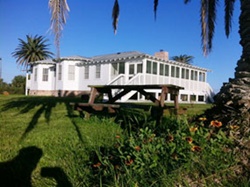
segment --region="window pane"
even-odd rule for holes
[[[171,77],[175,77],[175,66],[171,66]]]
[[[191,80],[194,80],[194,72],[195,71],[191,70]]]
[[[157,63],[155,62],[153,62],[153,74],[157,74]]]
[[[34,81],[37,81],[37,68],[35,68],[34,75]]]
[[[189,69],[186,69],[186,79],[189,79]]]
[[[165,76],[169,76],[169,65],[165,65]]]
[[[125,63],[124,62],[120,62],[119,65],[119,74],[124,74],[125,72]]]
[[[137,64],[137,73],[142,73],[142,64]]]
[[[118,63],[113,63],[112,66],[112,75],[117,75],[118,73]],[[85,70],[86,72],[86,68],[85,66]]]
[[[84,77],[86,79],[90,78],[89,77],[89,66],[87,66],[89,65],[85,66],[85,71],[84,74],[85,72]]]
[[[61,80],[62,78],[62,65],[59,65],[58,68],[58,80]]]
[[[195,73],[194,80],[198,80],[198,72],[196,70]]]
[[[162,64],[160,64],[160,75],[163,75],[164,73],[164,65]]]
[[[69,65],[68,70],[68,80],[74,80],[75,78],[75,66],[73,65]]]
[[[42,80],[44,81],[48,81],[48,68],[43,68],[43,76]]]
[[[96,78],[100,78],[101,74],[101,66],[102,65],[98,64],[96,66]]]
[[[151,65],[151,61],[147,61],[147,68],[146,72],[148,73],[152,73]]]
[[[184,68],[182,68],[181,74],[181,78],[184,79],[185,78],[185,74],[186,72]]]
[[[129,74],[134,74],[134,64],[130,64],[129,67]]]
[[[176,77],[179,78],[180,76],[180,68],[178,67],[176,67]]]

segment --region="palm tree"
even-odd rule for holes
[[[174,56],[171,58],[172,60],[183,63],[190,64],[191,64],[194,58],[195,57],[191,56],[184,54],[185,55]]]
[[[43,60],[48,58],[52,58],[53,54],[52,52],[48,51],[48,44],[45,43],[49,40],[46,39],[42,36],[37,36],[37,35],[33,37],[28,35],[26,35],[27,42],[19,38],[19,42],[20,42],[18,46],[12,54],[13,57],[17,59],[16,60],[17,64],[26,68],[33,62],[40,60]]]

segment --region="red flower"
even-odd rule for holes
[[[139,146],[135,146],[135,150],[138,151],[142,150],[141,149],[141,147]]]
[[[193,141],[192,137],[186,137],[186,140],[190,145]]]

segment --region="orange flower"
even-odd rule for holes
[[[135,161],[132,159],[128,159],[130,160],[126,160],[125,163],[128,167],[129,166]]]
[[[198,130],[198,128],[196,127],[192,127],[188,130],[190,130],[190,132],[194,132]]]
[[[200,117],[199,120],[201,121],[205,121],[208,120],[204,117]]]
[[[195,152],[200,152],[201,151],[201,147],[197,146],[192,146],[191,150]]]
[[[193,141],[194,140],[190,137],[186,137],[186,140],[190,145]]]
[[[230,129],[232,130],[236,130],[240,128],[239,127],[238,125],[230,125]]]
[[[142,150],[141,149],[141,147],[139,146],[135,146],[135,150],[138,151]]]
[[[95,164],[94,163],[93,167],[96,168],[101,166],[101,163],[99,162]]]
[[[115,138],[119,139],[121,137],[118,135],[116,135]]]
[[[213,120],[212,122],[211,120],[210,126],[219,128],[220,127],[222,126],[222,122],[221,122],[217,120]]]

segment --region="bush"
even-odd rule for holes
[[[171,118],[165,118],[159,126],[155,127],[150,124],[149,126],[143,125],[143,128],[139,127],[136,131],[129,131],[130,133],[123,136],[119,135],[115,136],[117,140],[115,144],[109,147],[103,147],[91,153],[89,167],[92,172],[95,181],[102,181],[102,185],[119,186],[149,186],[153,184],[157,186],[164,186],[169,185],[173,186],[177,185],[177,181],[170,178],[173,174],[179,170],[183,170],[181,184],[188,180],[188,183],[213,175],[221,179],[220,172],[227,173],[231,172],[229,168],[235,164],[232,150],[233,142],[230,138],[226,137],[225,133],[221,130],[220,126],[214,126],[204,127],[203,121],[192,124],[188,124],[185,120],[179,120]],[[206,183],[205,179],[202,183]],[[200,176],[201,172],[203,176]]]

